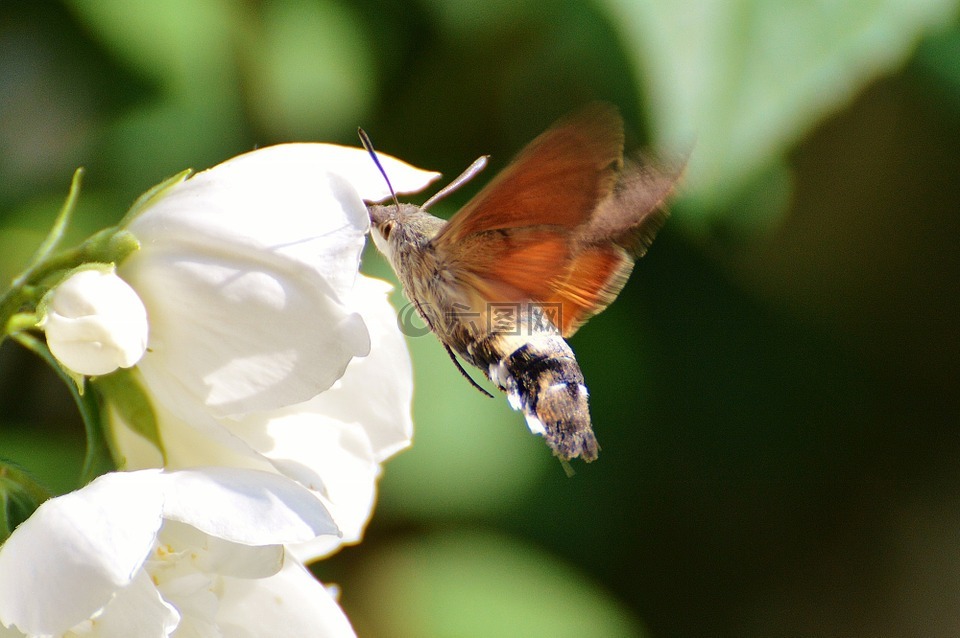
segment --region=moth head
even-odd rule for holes
[[[365,149],[384,178],[393,201],[392,205],[368,204],[368,211],[371,223],[371,235],[377,248],[393,263],[398,250],[414,251],[422,249],[439,231],[446,222],[426,212],[430,205],[448,195],[481,171],[486,166],[488,158],[484,156],[479,158],[456,179],[438,192],[420,207],[410,204],[400,204],[387,174],[379,160],[369,137],[362,128],[358,128],[358,134]]]
[[[392,203],[384,205],[372,205],[368,206],[369,215],[371,223],[371,235],[375,244],[380,251],[391,260],[399,247],[418,246],[434,234],[432,226],[428,219],[435,219],[416,205],[403,203],[399,204]]]

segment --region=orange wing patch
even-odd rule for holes
[[[553,229],[533,227],[508,231],[490,231],[469,237],[463,242],[476,246],[464,246],[460,253],[461,258],[450,270],[457,272],[462,283],[473,288],[488,302],[506,302],[539,301],[551,294],[551,280],[555,279],[557,273],[565,271],[571,255],[567,234]]]
[[[530,302],[561,305],[559,329],[564,337],[569,337],[590,318],[605,309],[616,297],[626,283],[634,263],[626,251],[615,244],[587,247],[571,257],[570,248],[564,234],[538,229],[524,229],[504,233],[511,238],[496,243],[484,238],[476,238],[489,248],[482,262],[460,263],[457,269],[461,284],[477,293],[479,300],[494,303]]]
[[[550,294],[538,300],[547,303],[561,303],[561,309],[559,329],[564,337],[571,337],[583,323],[606,308],[617,296],[625,284],[632,270],[634,262],[623,249],[615,245],[609,244],[586,249],[576,255],[562,275],[553,279],[550,283]]]

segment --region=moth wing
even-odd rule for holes
[[[565,337],[572,335],[581,324],[611,303],[626,283],[636,258],[646,250],[667,214],[660,206],[679,176],[632,164],[622,173],[623,122],[613,106],[597,103],[558,123],[528,145],[513,162],[453,217],[433,241],[438,253],[447,255],[460,283],[488,302],[535,302],[541,304],[559,304],[557,327]]]
[[[565,338],[572,336],[581,325],[612,303],[625,285],[634,265],[634,259],[622,248],[615,245],[589,247],[581,251],[571,260],[565,272],[551,281],[549,296],[539,301],[545,306],[556,305],[560,310],[551,314],[557,317],[557,327]]]
[[[643,256],[669,215],[663,204],[679,180],[685,165],[685,160],[661,169],[651,162],[628,162],[612,195],[600,204],[587,224],[578,229],[574,255],[562,276],[554,279],[551,284],[552,295],[543,302],[562,304],[559,328],[565,337],[571,336],[588,319],[604,310],[618,295],[627,281],[636,259]]]
[[[622,120],[614,107],[608,104],[596,103],[560,121],[531,142],[517,157],[455,215],[434,240],[436,246],[454,246],[471,235],[493,230],[549,225],[573,228],[585,222],[600,202],[611,192],[622,164],[623,132]]]
[[[669,215],[664,203],[679,181],[685,168],[686,159],[669,163],[640,159],[627,161],[612,195],[600,203],[588,223],[578,229],[578,244],[586,246],[612,242],[622,247],[635,259],[643,256]]]
[[[490,302],[509,302],[540,301],[550,294],[550,283],[559,273],[564,271],[571,258],[571,248],[568,232],[561,232],[555,227],[540,227],[489,231],[473,234],[465,239],[463,249],[457,253],[458,258],[450,261],[450,270],[455,273],[460,284],[476,291],[481,299]]]

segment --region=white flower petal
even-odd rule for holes
[[[259,603],[274,624],[273,630],[327,623],[335,632],[349,626],[338,607],[327,597],[315,600],[317,584],[295,561],[285,560],[282,542],[308,539],[321,528],[333,528],[317,497],[288,479],[271,473],[221,468],[172,472],[148,471],[107,474],[75,493],[47,501],[0,547],[0,622],[31,635],[89,634],[108,636],[168,636],[277,635],[241,632],[240,625],[225,630],[220,621],[232,622],[228,615],[221,615],[224,601],[235,602],[239,594],[255,607]],[[296,609],[301,602],[317,603],[322,611]],[[240,584],[232,597],[225,594],[233,582]],[[284,576],[275,582],[282,569],[296,577]],[[316,635],[308,629],[298,635]],[[282,566],[289,562],[300,571]]]
[[[295,553],[306,562],[331,553],[343,544],[358,542],[372,513],[376,495],[376,482],[381,469],[373,453],[368,436],[361,426],[342,422],[305,410],[290,409],[284,416],[273,416],[264,423],[259,423],[250,415],[235,427],[264,433],[269,444],[263,452],[266,457],[272,460],[279,471],[321,494],[333,519],[341,531],[341,537],[321,536],[307,540],[305,545],[296,546]]]
[[[283,545],[264,545],[254,546],[231,542],[205,533],[189,525],[172,520],[166,520],[159,534],[159,543],[189,554],[192,567],[202,573],[253,579],[269,577],[275,574],[281,569],[285,554]]]
[[[349,304],[361,313],[370,333],[372,343],[370,355],[354,360],[336,384],[310,402],[311,409],[342,421],[362,424],[369,436],[378,461],[382,461],[410,445],[413,433],[411,411],[413,391],[413,375],[411,362],[404,337],[398,327],[397,313],[387,298],[392,289],[391,284],[361,275],[358,279]]]
[[[193,250],[167,248],[139,251],[124,263],[121,273],[141,294],[151,322],[150,350],[139,365],[150,390],[188,421],[204,406],[221,415],[260,409],[271,409],[306,400],[334,384],[353,357],[367,354],[370,346],[368,332],[359,315],[352,313],[329,294],[329,284],[316,272],[283,256],[254,253],[241,258],[224,255],[215,263]]]
[[[251,638],[261,638],[319,636],[326,638],[352,638],[355,634],[346,616],[324,587],[298,562],[287,559],[281,572],[269,579],[253,580],[228,579],[225,584],[218,621],[226,636],[236,635]]]
[[[133,430],[111,406],[109,414],[113,438],[117,450],[118,462],[124,470],[134,470],[154,467],[164,467],[169,470],[177,470],[208,466],[230,467],[250,470],[273,471],[273,465],[241,439],[227,429],[215,418],[207,413],[197,412],[194,419],[188,423],[175,415],[161,402],[153,401],[153,409],[166,456],[162,457],[159,451]]]
[[[206,533],[226,540],[249,545],[264,545],[305,541],[321,534],[338,534],[337,528],[321,503],[307,490],[287,478],[272,473],[226,468],[208,467],[201,470],[180,470],[159,476],[164,494],[163,513],[165,518],[186,523]]]
[[[360,317],[341,304],[353,287],[369,221],[363,198],[380,199],[388,193],[385,181],[365,150],[322,144],[289,144],[265,148],[242,155],[175,185],[131,221],[127,228],[141,241],[141,248],[123,262],[118,272],[140,293],[151,321],[150,353],[140,364],[149,385],[178,412],[186,403],[202,404],[222,415],[273,409],[301,402],[330,387],[353,357],[367,354],[370,340]],[[421,189],[438,176],[384,155],[380,158],[399,192]],[[175,398],[184,393],[190,400]]]
[[[155,401],[155,410],[165,448],[167,468],[187,468],[197,466],[228,466],[277,471],[320,493],[342,535],[322,535],[297,546],[296,554],[307,561],[330,553],[345,543],[358,542],[369,519],[375,501],[379,464],[389,455],[409,445],[412,434],[411,408],[412,394],[412,371],[407,348],[386,295],[392,288],[385,282],[361,276],[348,302],[362,313],[375,342],[369,357],[353,359],[343,377],[332,388],[306,402],[278,410],[214,419],[198,407],[190,423],[169,412],[163,401]],[[160,463],[160,457],[148,446],[144,446],[113,414],[117,446],[129,469]],[[177,384],[178,380],[167,376],[166,381]]]
[[[327,555],[342,545],[359,541],[373,510],[381,461],[409,444],[412,436],[411,404],[412,398],[412,370],[404,338],[398,328],[395,314],[386,297],[392,286],[384,282],[360,276],[350,303],[362,312],[374,342],[369,356],[352,361],[345,374],[332,388],[307,402],[279,411],[251,414],[223,422],[229,429],[269,459],[280,472],[321,493],[342,534],[340,538],[318,537],[294,548],[296,555],[305,562]]]
[[[368,215],[359,197],[326,160],[326,145],[276,145],[241,155],[175,185],[154,204],[130,222],[128,229],[143,243],[142,250],[148,252],[156,247],[175,246],[192,249],[200,255],[216,256],[219,251],[285,256],[317,270],[329,278],[333,290],[348,289],[355,275],[363,235],[368,227]],[[333,272],[325,272],[324,266],[332,266]],[[212,241],[215,251],[208,250]]]
[[[374,202],[384,201],[392,196],[386,181],[365,149],[345,147],[332,147],[331,156],[331,163],[337,165],[336,171],[349,181],[363,200]],[[422,170],[392,156],[377,151],[377,156],[397,194],[401,194],[419,192],[440,177],[440,173]]]
[[[328,144],[282,144],[260,149],[238,156],[200,173],[174,187],[146,212],[132,221],[129,228],[136,236],[163,243],[188,241],[191,233],[201,250],[207,238],[216,237],[231,245],[287,255],[309,265],[329,278],[336,293],[347,292],[355,276],[363,237],[369,227],[369,217],[363,201],[387,198],[389,193],[384,179],[365,150]],[[440,175],[418,169],[395,158],[380,153],[379,157],[398,193],[419,191]]]
[[[129,583],[149,553],[161,524],[161,495],[156,480],[159,472],[148,470],[135,473],[115,473],[102,476],[81,490],[50,500],[40,506],[29,519],[20,525],[0,549],[0,621],[8,625],[12,623],[27,634],[58,634],[89,617],[109,602],[115,591]]]
[[[129,638],[133,636],[140,638],[166,638],[172,635],[179,625],[181,617],[177,610],[163,599],[146,572],[140,571],[130,585],[119,591],[93,623],[95,627],[94,635],[98,638]]]

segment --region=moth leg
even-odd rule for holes
[[[463,367],[449,346],[444,341],[440,340],[450,358],[463,376],[478,390],[483,394],[490,398],[494,398],[493,395],[480,386],[467,372]],[[435,335],[439,334],[432,324],[429,317],[422,309],[418,300],[411,295],[409,295],[413,300],[413,302],[418,312],[431,330]]]

